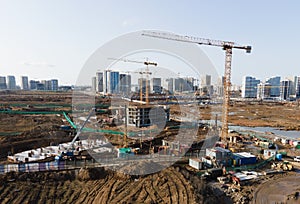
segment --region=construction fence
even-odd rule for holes
[[[82,167],[91,166],[95,167],[100,165],[96,163],[86,162],[76,162],[76,163],[72,161],[71,162],[63,161],[52,161],[50,162],[30,163],[7,164],[0,164],[0,174],[3,174],[11,172],[24,172],[28,173],[33,172],[54,171],[71,170],[80,168]]]
[[[245,165],[237,167],[226,167],[227,172],[228,171],[247,170],[252,170],[259,169],[263,167],[269,163],[270,162],[274,160],[275,156],[269,158],[268,159],[258,163],[249,165]]]

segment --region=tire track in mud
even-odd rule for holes
[[[117,182],[115,182],[111,189],[109,199],[109,201],[114,201],[115,198],[118,194],[116,191],[121,184],[123,184],[123,187],[120,189],[118,190],[122,190],[121,189],[123,190],[121,191],[120,192],[120,193],[125,190],[124,189],[126,189],[126,185],[127,187],[128,183],[127,181],[117,180]]]
[[[29,195],[25,193],[21,193],[16,192],[12,193],[16,196],[12,197],[12,198],[11,202],[14,203],[24,203],[28,196]],[[29,190],[30,190],[28,187],[28,186],[25,187]]]
[[[4,203],[3,204],[11,202],[11,198],[10,197],[12,196],[8,196],[12,193],[14,193],[15,185],[10,185],[12,184],[8,185],[7,184],[7,188],[5,188],[0,198],[0,203]]]
[[[180,198],[179,197],[179,192],[178,188],[176,184],[176,182],[174,182],[174,178],[171,176],[169,175],[173,173],[174,172],[170,172],[167,177],[169,182],[168,183],[170,184],[168,184],[170,187],[170,197],[172,198],[172,202],[170,203],[178,203]]]
[[[135,182],[126,182],[122,189],[119,189],[120,193],[118,193],[116,197],[111,201],[115,202],[120,202],[128,200],[130,200],[136,196],[137,194],[138,196],[139,191],[141,191],[143,184],[144,186],[144,182],[143,180],[137,184],[137,186]],[[129,188],[131,190],[128,192]]]
[[[60,179],[55,178],[56,173],[54,172],[45,174],[41,173],[22,175],[24,179],[19,181],[16,175],[16,181],[0,186],[0,203],[52,203],[70,203],[74,204],[81,203],[163,203],[193,203],[194,199],[193,189],[182,173],[173,167],[170,167],[160,172],[154,174],[141,176],[130,176],[107,170],[105,170],[105,176],[101,176],[97,179],[92,179],[88,177],[74,177],[70,179],[71,172],[65,172],[66,176]],[[31,178],[38,176],[40,180],[35,182],[26,177]],[[18,188],[17,196],[12,192]],[[51,173],[51,177],[56,179],[47,180]],[[87,174],[82,174],[86,176]]]
[[[162,198],[161,200],[160,196],[156,196],[155,193],[155,191],[151,182],[149,182],[145,184],[144,187],[145,191],[148,193],[149,201],[152,202],[160,203],[162,202]]]
[[[142,188],[142,189],[138,194],[137,196],[136,194],[135,201],[145,201],[149,195],[148,196],[148,192],[144,189],[146,188]]]
[[[29,193],[28,199],[31,200],[37,200],[38,201],[40,197],[40,191],[41,193],[40,188],[41,187],[36,186],[35,185],[33,190],[30,191],[32,191],[30,195]]]
[[[102,190],[101,188],[97,195],[95,199],[96,202],[99,203],[108,203],[110,195],[114,185],[117,181],[117,180],[110,179],[108,179],[113,181],[111,183],[107,182],[104,184]]]
[[[193,194],[192,189],[188,189],[187,186],[191,185],[190,184],[188,180],[184,178],[183,174],[179,173],[177,174],[173,174],[177,177],[177,181],[179,181],[175,183],[177,184],[182,184],[180,185],[182,190],[181,192],[182,196],[179,196],[182,200],[178,202],[183,203],[187,203],[196,202],[190,198],[193,198]]]
[[[154,196],[157,197],[156,200],[161,203],[163,203],[163,199],[160,194],[159,192],[165,189],[162,188],[163,187],[159,185],[158,180],[159,182],[159,174],[155,174],[151,180],[150,187],[152,187],[152,191]],[[161,189],[159,188],[160,187],[161,187]]]

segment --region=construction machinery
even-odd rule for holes
[[[157,63],[148,61],[149,60],[144,61],[140,61],[132,60],[121,58],[120,59],[116,58],[109,58],[107,59],[113,60],[126,62],[135,63],[140,63],[146,65],[146,69],[145,71],[135,72],[133,73],[139,73],[141,76],[140,85],[140,101],[143,101],[143,74],[146,74],[145,93],[145,100],[146,104],[149,104],[149,75],[150,75],[153,73],[149,71],[149,65],[155,66],[159,65]]]
[[[222,122],[222,131],[221,136],[223,141],[225,142],[227,138],[228,134],[228,118],[230,97],[231,79],[231,72],[232,50],[235,49],[241,49],[246,50],[247,54],[251,52],[251,46],[242,46],[235,43],[234,42],[217,40],[206,39],[197,37],[185,36],[169,33],[165,32],[151,31],[144,31],[143,30],[142,35],[150,37],[153,37],[163,39],[176,41],[180,42],[195,43],[200,45],[204,45],[222,47],[225,52],[225,70],[224,74],[225,78],[224,85],[223,104],[222,115],[223,113]]]

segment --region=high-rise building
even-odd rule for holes
[[[96,77],[92,77],[92,91],[96,92],[97,90],[97,78]]]
[[[174,85],[175,91],[179,92],[188,91],[192,91],[193,89],[193,79],[191,78],[175,78],[174,83]]]
[[[267,83],[262,82],[258,84],[257,87],[257,99],[268,99],[272,98],[270,96],[271,85],[268,83]]]
[[[51,91],[51,81],[49,80],[41,80],[41,83],[44,85],[42,90],[42,88],[37,89],[40,90]],[[41,87],[40,84],[39,87]]]
[[[170,93],[174,93],[175,88],[174,85],[174,78],[170,78],[166,80],[168,85],[168,92]]]
[[[149,80],[148,80],[145,78],[140,78],[138,79],[139,91],[142,90],[143,93],[147,92],[146,91],[146,84],[148,87],[148,91],[150,91],[150,87]]]
[[[186,91],[193,92],[194,90],[194,86],[195,78],[191,77],[185,77],[184,80],[185,81],[184,84],[185,82],[184,86],[185,84],[184,91]]]
[[[152,78],[151,81],[152,92],[155,93],[159,94],[160,93],[162,92],[162,87],[161,78]]]
[[[7,88],[10,90],[15,90],[16,88],[16,84],[15,77],[10,75],[11,76],[7,76]]]
[[[292,87],[292,81],[290,80],[283,80],[281,81],[280,90],[280,99],[282,100],[286,100],[290,98]]]
[[[21,76],[21,89],[24,90],[28,90],[29,88],[28,77],[26,76]]]
[[[1,90],[6,89],[7,89],[6,78],[5,76],[0,76],[0,89],[3,89]]]
[[[300,76],[296,76],[294,80],[295,94],[297,99],[300,98]]]
[[[190,92],[194,91],[195,87],[194,86],[195,78],[191,77],[186,77],[184,78],[171,78],[167,79],[168,86],[168,90],[170,93],[177,92]]]
[[[36,90],[37,88],[37,84],[41,82],[33,80],[32,80],[29,81],[29,86],[30,90]]]
[[[106,70],[104,71],[103,72],[103,93],[107,94],[108,92],[109,94],[109,90],[110,86],[109,83],[110,79],[109,81],[110,76],[109,72],[111,71]]]
[[[45,89],[45,83],[36,83],[36,90],[44,91]]]
[[[120,83],[119,81],[120,87],[120,93],[124,95],[129,95],[131,91],[131,75],[127,74],[120,74]]]
[[[54,91],[58,91],[58,80],[56,79],[51,79],[50,82],[50,87],[51,89],[50,90]]]
[[[107,70],[102,71],[104,72],[97,72],[96,75],[96,91],[98,92],[102,92],[105,94],[118,94],[120,91],[120,76],[119,72],[115,71]],[[129,79],[130,83],[131,83],[131,78]]]
[[[119,72],[113,71],[110,72],[109,84],[110,88],[109,86],[109,93],[114,94],[118,94],[119,92],[119,84],[120,86],[119,82],[120,80]]]
[[[249,76],[245,76],[243,77],[242,86],[242,92],[241,94],[242,98],[256,98],[257,96],[257,87],[260,82],[261,81],[255,78],[256,77]]]
[[[273,98],[278,98],[280,95],[280,83],[281,77],[279,76],[274,76],[276,77],[272,77],[266,80],[266,84],[267,83],[271,86],[270,91],[270,97]]]
[[[206,76],[202,77],[201,82],[200,91],[201,95],[212,96],[214,92],[213,87],[211,84],[211,75],[204,75]]]
[[[224,86],[225,78],[223,75],[220,79],[219,77],[216,88],[216,93],[218,97],[222,97],[224,92]]]
[[[205,75],[202,79],[201,83],[202,87],[206,86],[210,86],[211,84],[211,75]]]
[[[95,81],[96,85],[95,88],[96,86],[96,91],[99,92],[103,92],[104,90],[104,73],[107,73],[105,72],[97,72],[96,74]]]

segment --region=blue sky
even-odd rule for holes
[[[242,76],[247,75],[252,75],[262,79],[270,76],[279,75],[283,77],[296,75],[300,75],[299,62],[300,32],[299,25],[300,15],[299,11],[300,2],[295,0],[285,1],[268,0],[238,1],[229,0],[225,1],[161,1],[157,0],[147,1],[80,1],[76,0],[62,1],[56,0],[48,1],[30,0],[26,1],[2,0],[0,4],[0,75],[5,76],[11,74],[16,76],[18,81],[20,75],[27,75],[32,79],[45,79],[58,78],[62,84],[74,84],[78,74],[85,62],[96,49],[108,41],[123,34],[139,30],[150,29],[169,31],[180,34],[215,39],[227,40],[253,46],[253,51],[250,55],[240,50],[235,50],[233,55],[232,74],[232,83],[241,84]],[[223,74],[224,64],[224,52],[218,47],[201,47],[212,61],[219,73]]]

